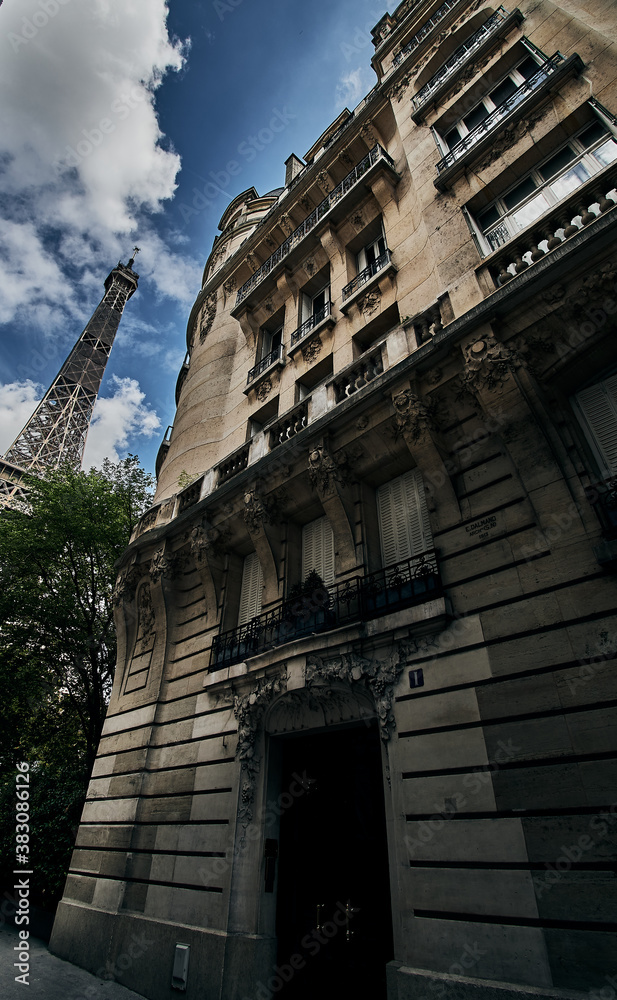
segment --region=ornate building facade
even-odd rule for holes
[[[615,837],[617,818],[615,759],[617,619],[617,259],[617,11],[611,2],[527,0],[514,9],[492,8],[480,0],[406,0],[374,28],[376,85],[353,112],[344,111],[301,159],[289,156],[284,186],[260,197],[253,187],[238,195],[225,211],[187,327],[188,355],[177,382],[177,417],[158,454],[158,493],[122,560],[117,589],[119,653],[113,694],[51,947],[60,955],[115,978],[150,998],[296,998],[350,995],[378,998],[570,997],[617,988]]]

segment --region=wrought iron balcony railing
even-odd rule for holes
[[[460,45],[431,78],[418,92],[413,99],[413,103],[416,110],[422,107],[441,86],[493,35],[508,17],[509,13],[504,7],[500,7],[480,28]]]
[[[327,301],[324,306],[310,317],[295,330],[291,335],[291,346],[293,346],[301,340],[315,328],[318,324],[331,315],[331,302]]]
[[[281,602],[273,608],[257,616],[247,623],[225,632],[214,638],[211,654],[210,670],[220,669],[304,636],[326,632],[343,625],[374,618],[430,600],[441,595],[442,589],[435,550],[430,550],[420,555],[385,568],[364,578],[356,577],[341,584],[318,588],[297,598]]]
[[[496,108],[475,128],[471,131],[445,156],[437,163],[437,172],[441,173],[454,164],[510,115],[513,110],[531,98],[534,93],[558,68],[564,61],[565,57],[559,52],[547,59],[539,68],[537,72],[514,91],[509,98]]]
[[[377,273],[389,264],[391,259],[391,252],[387,249],[379,257],[356,275],[355,278],[342,289],[342,296],[343,302],[368,281]]]
[[[281,344],[259,361],[254,367],[249,370],[247,377],[247,384],[250,384],[272,365],[282,359],[282,344]]]
[[[348,192],[356,185],[372,166],[382,159],[394,169],[394,161],[378,143],[344,178],[261,266],[238,290],[236,301],[236,307],[241,304],[251,291],[299,244]]]
[[[459,0],[446,0],[431,17],[422,26],[418,32],[400,51],[394,58],[393,63],[394,67],[398,66],[410,53],[414,51],[431,32],[436,25],[461,1]]]

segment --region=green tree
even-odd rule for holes
[[[65,468],[28,479],[29,513],[5,510],[0,518],[0,686],[3,724],[0,728],[0,806],[5,816],[5,803],[12,793],[16,762],[28,761],[32,769],[32,826],[33,848],[39,843],[44,886],[41,896],[49,903],[60,894],[72,839],[97,747],[112,686],[116,649],[113,613],[114,565],[128,543],[133,526],[152,501],[153,478],[144,472],[134,455],[116,464],[106,462],[101,470],[78,472]],[[13,828],[10,822],[2,834],[4,848]]]

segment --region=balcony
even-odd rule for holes
[[[326,632],[339,627],[372,619],[432,600],[443,593],[435,550],[431,550],[380,570],[364,578],[356,577],[342,583],[317,588],[314,592],[281,603],[257,616],[247,623],[225,632],[214,638],[211,652],[210,671],[217,670],[242,661],[257,654],[303,637]]]
[[[336,405],[349,397],[383,373],[383,365],[382,348],[379,346],[363,356],[342,372],[331,383],[333,390]]]
[[[333,218],[335,208],[345,202],[347,207],[348,194],[354,190],[361,190],[360,183],[378,170],[380,166],[384,166],[393,173],[394,177],[398,180],[392,159],[380,145],[376,145],[325,198],[304,221],[239,289],[232,314],[237,318],[239,307],[246,302],[252,292],[287,259],[314,229],[326,218]]]
[[[199,501],[204,480],[203,475],[186,487],[179,495],[178,500],[178,514],[193,506]]]
[[[277,446],[292,438],[307,426],[308,422],[308,401],[304,400],[298,405],[294,407],[272,425],[268,429],[270,451],[274,450]]]
[[[307,336],[311,333],[327,319],[331,318],[332,303],[329,301],[325,303],[322,309],[317,312],[310,317],[299,327],[291,333],[291,347],[293,348],[297,345]],[[335,321],[331,319],[333,325]]]
[[[422,108],[431,100],[435,100],[444,89],[451,84],[457,75],[473,58],[482,54],[484,50],[488,49],[496,39],[504,36],[512,26],[523,21],[523,14],[517,9],[510,14],[504,7],[500,7],[487,21],[459,47],[454,52],[413,98],[414,111],[412,115],[413,120],[418,124],[423,119]]]
[[[511,237],[506,227],[500,224],[492,229],[490,235],[495,242],[499,238],[504,244],[504,248],[497,251],[486,261],[496,287],[500,287],[526,270],[584,229],[605,213],[614,209],[617,202],[617,164],[613,164],[591,177],[587,183],[578,188],[575,192],[529,226],[516,237]],[[590,227],[589,236],[594,231]]]
[[[379,257],[356,275],[357,276],[342,289],[342,300],[344,305],[349,305],[351,300],[355,293],[361,290],[372,278],[391,264],[391,252],[387,248]]]
[[[249,370],[247,377],[247,388],[255,382],[268,371],[278,364],[284,365],[282,354],[283,349],[281,344],[263,358],[254,367]]]
[[[394,58],[392,66],[397,67],[409,55],[416,50],[421,43],[431,34],[433,30],[447,15],[451,10],[459,4],[460,0],[447,0],[438,9],[432,17],[426,21],[419,31],[401,50]]]
[[[452,150],[437,163],[438,176],[433,183],[439,190],[445,191],[453,177],[470,161],[490,146],[501,127],[514,121],[522,114],[528,104],[539,100],[547,95],[570,74],[579,71],[583,68],[583,62],[576,53],[566,59],[559,51],[543,63],[535,74],[527,80],[505,101],[493,111],[475,128],[454,146]]]
[[[181,392],[188,373],[190,360],[190,355],[187,351],[182,366],[179,372],[175,389],[175,397],[176,407],[178,406]]]
[[[216,467],[217,471],[217,487],[226,482],[245,469],[248,465],[250,446],[250,441],[234,452]]]
[[[169,425],[166,430],[164,437],[159,447],[155,463],[155,473],[158,480],[161,470],[168,453],[171,441],[171,437],[173,426]]]

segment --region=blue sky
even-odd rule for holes
[[[374,84],[370,29],[387,9],[375,0],[314,0],[310,7],[297,0],[43,0],[5,0],[0,7],[0,273],[0,453],[7,449],[52,379],[101,296],[106,275],[120,257],[126,261],[135,242],[143,249],[135,266],[141,276],[139,290],[127,305],[106,373],[86,450],[85,465],[135,452],[151,472],[164,428],[173,421],[175,380],[185,352],[186,323],[221,216],[230,199],[252,184],[261,194],[284,183],[284,161],[292,152],[301,157],[345,105],[351,109]],[[231,160],[239,165],[235,177],[225,169]]]

